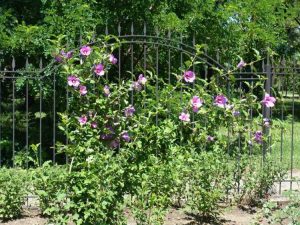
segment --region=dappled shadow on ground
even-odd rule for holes
[[[234,221],[228,220],[219,216],[218,217],[202,216],[195,214],[191,213],[187,213],[185,214],[189,217],[185,219],[191,219],[192,221],[187,223],[186,225],[216,225],[231,224],[235,224]]]

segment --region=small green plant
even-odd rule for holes
[[[35,167],[37,167],[39,164],[39,156],[38,152],[40,144],[31,144],[28,150],[29,151],[20,151],[15,154],[14,161],[15,166],[22,168]]]
[[[25,202],[25,199],[28,192],[28,183],[26,171],[19,169],[13,169],[1,168],[0,171],[0,219],[5,220],[13,219],[21,216],[22,212],[22,208]]]
[[[288,202],[289,201],[287,205],[283,207],[279,206],[276,202],[267,202],[264,204],[262,209],[259,215],[258,221],[255,221],[254,225],[255,224],[259,224],[259,221],[266,220],[267,224],[286,225],[284,224],[293,225],[300,225],[300,193],[296,191],[288,191],[290,192],[285,192],[284,195],[288,198]]]

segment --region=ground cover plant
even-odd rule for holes
[[[299,225],[300,223],[300,210],[299,212],[300,204],[300,200],[299,202],[300,195],[298,191],[289,191],[282,194],[287,197],[288,201],[285,205],[281,205],[276,202],[271,202],[269,201],[265,202],[260,212],[258,213],[256,221],[252,224],[261,224],[264,220],[264,223],[269,224],[277,224],[281,225],[284,224],[295,225]]]

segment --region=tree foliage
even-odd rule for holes
[[[62,34],[67,36],[69,45],[74,46],[78,45],[79,34],[88,31],[93,31],[98,34],[103,34],[105,30],[105,24],[108,24],[109,31],[116,33],[118,23],[122,24],[122,33],[130,33],[130,24],[134,23],[136,27],[134,32],[141,33],[144,22],[153,30],[157,29],[162,34],[171,29],[174,37],[180,32],[189,39],[195,32],[197,43],[204,43],[208,45],[210,50],[220,49],[227,55],[234,53],[242,54],[253,48],[260,49],[271,48],[284,53],[295,54],[299,49],[299,38],[300,2],[292,0],[262,0],[258,1],[250,0],[241,1],[233,0],[160,0],[133,1],[99,0],[16,0],[7,1],[3,0],[0,3],[0,40],[0,49],[9,54],[51,54],[51,44],[47,40],[56,38]]]

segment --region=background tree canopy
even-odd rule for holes
[[[118,23],[129,30],[122,29],[122,33],[130,33],[130,24],[134,21],[136,33],[141,33],[144,20],[149,29],[157,29],[161,34],[171,30],[173,36],[177,37],[181,33],[188,38],[194,33],[196,34],[196,43],[208,45],[210,52],[218,49],[227,56],[244,55],[253,48],[260,50],[270,47],[277,52],[293,55],[300,49],[300,2],[296,0],[187,0],[145,0],[141,1],[99,0],[0,0],[0,48],[5,55],[22,55],[27,54],[31,56],[44,55],[50,55],[52,47],[50,40],[55,40],[60,35],[66,35],[70,48],[77,45],[80,32],[92,31],[103,35],[106,22],[110,32],[116,32]]]

